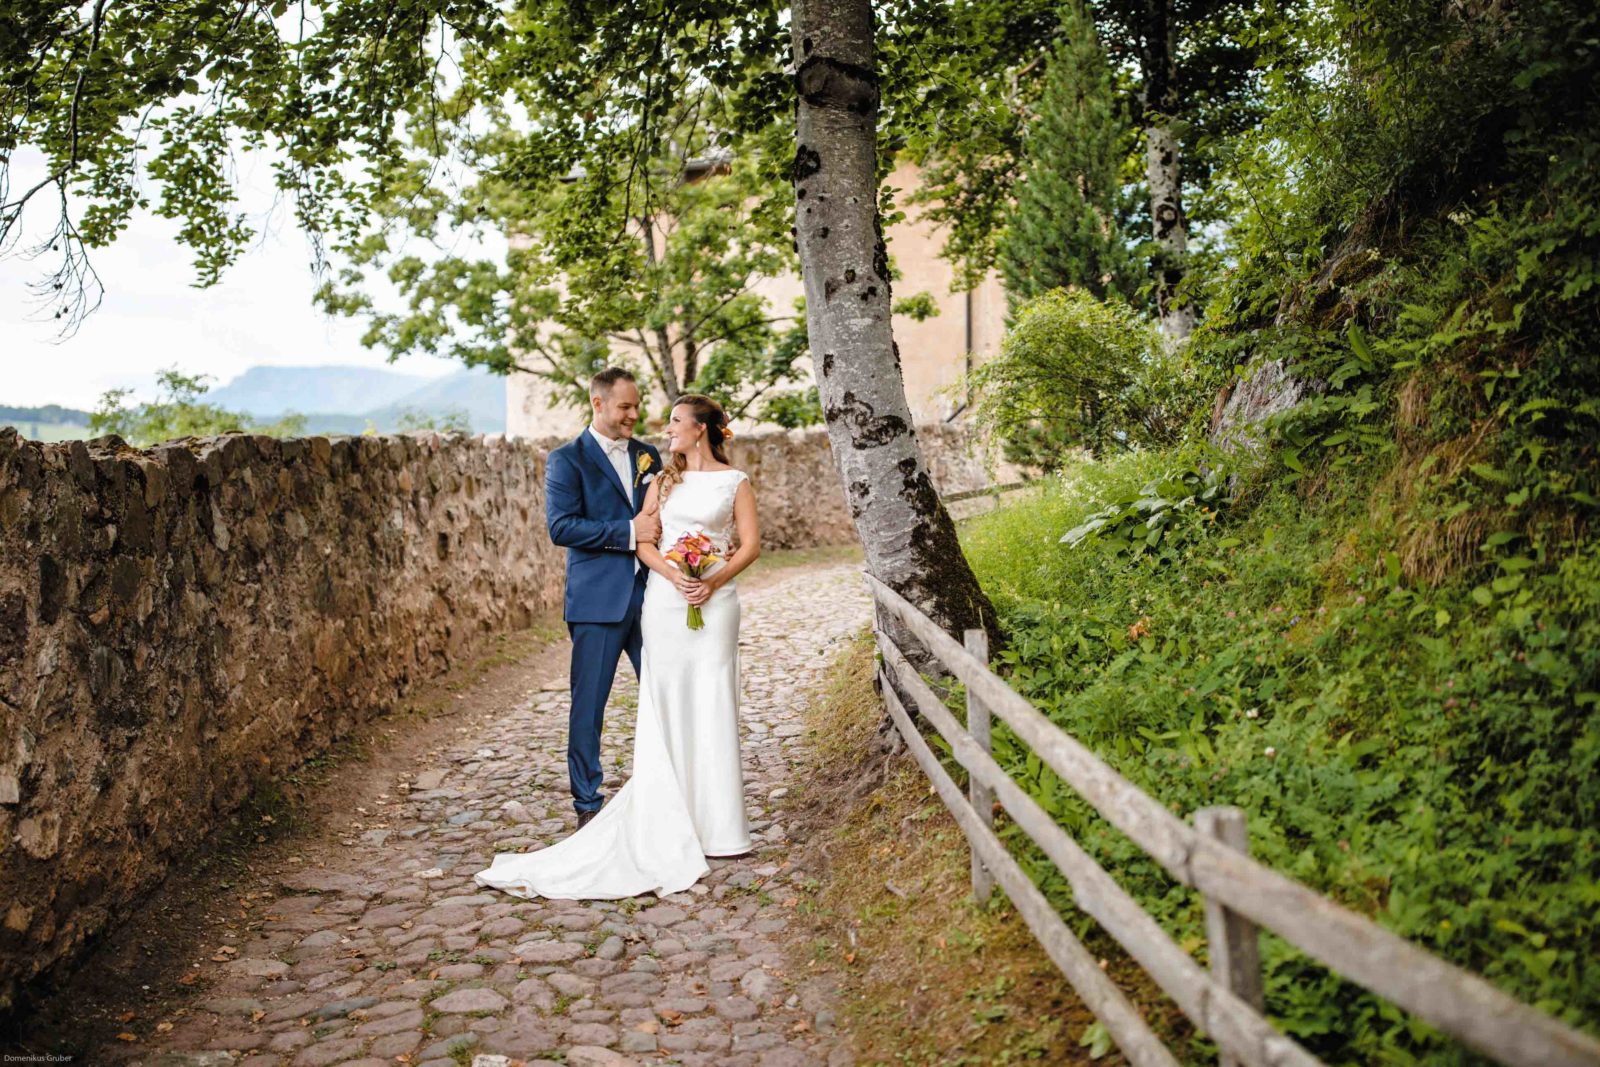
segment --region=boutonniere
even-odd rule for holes
[[[637,488],[641,479],[652,465],[652,456],[647,452],[642,452],[637,456],[634,487]]]

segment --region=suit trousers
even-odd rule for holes
[[[571,688],[568,739],[568,765],[574,807],[579,813],[598,810],[603,804],[601,793],[603,775],[600,754],[603,719],[621,655],[626,653],[638,677],[642,642],[640,622],[645,583],[637,578],[649,572],[642,567],[636,578],[626,615],[617,623],[568,622],[572,651],[570,672]]]

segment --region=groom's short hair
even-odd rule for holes
[[[619,381],[624,380],[636,383],[636,377],[632,372],[623,367],[611,366],[592,376],[590,384],[590,395],[603,397],[608,396],[613,386]]]

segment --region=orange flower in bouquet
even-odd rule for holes
[[[662,555],[691,578],[699,579],[711,565],[719,561],[721,557],[715,554],[715,545],[703,531],[691,531],[684,534]],[[691,604],[687,613],[687,625],[690,630],[698,630],[704,627],[703,615],[700,606]]]

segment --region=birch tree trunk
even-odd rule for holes
[[[879,100],[871,0],[793,0],[792,25],[797,103],[797,146],[792,175],[796,198],[796,241],[802,268],[810,349],[835,461],[871,572],[958,638],[966,628],[984,627],[997,647],[1000,637],[993,610],[962,553],[952,521],[933,486],[916,438],[891,325],[889,266],[877,202],[876,127]]]
[[[1176,291],[1186,272],[1187,225],[1182,206],[1180,145],[1171,124],[1178,110],[1174,49],[1173,0],[1144,0],[1145,12],[1141,62],[1144,87],[1144,121],[1147,157],[1146,161],[1154,239],[1158,249],[1152,260],[1157,307],[1162,329],[1170,343],[1182,342],[1193,330],[1196,318],[1192,304],[1179,304]]]

